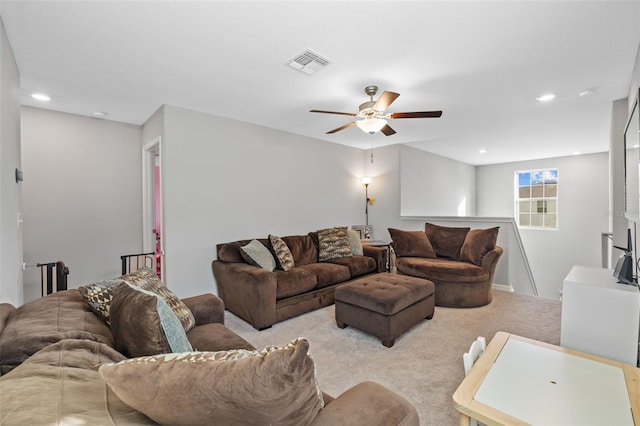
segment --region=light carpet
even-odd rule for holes
[[[333,305],[273,325],[270,329],[259,331],[230,312],[226,312],[226,326],[257,347],[268,345],[283,345],[298,337],[309,339],[311,353],[315,361],[319,385],[322,390],[335,397],[357,383],[364,381],[375,381],[403,396],[417,407],[422,425],[458,425],[458,416],[452,404],[452,395],[464,377],[462,355],[476,337],[483,336],[489,341],[499,330],[559,345],[561,306],[560,301],[494,290],[492,303],[481,308],[461,309],[436,307],[433,319],[423,321],[396,339],[393,348],[384,348],[379,339],[351,327],[340,329],[336,326]]]

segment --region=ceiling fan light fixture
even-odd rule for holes
[[[357,121],[356,124],[360,129],[366,133],[373,134],[381,130],[387,123],[386,119],[378,118],[369,118]]]

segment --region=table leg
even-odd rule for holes
[[[459,426],[469,426],[471,421],[471,418],[468,416],[462,413],[460,413],[459,416]]]

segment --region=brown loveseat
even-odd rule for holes
[[[178,417],[179,421],[166,422],[174,424],[195,424],[193,413],[203,409],[184,394],[202,386],[215,386],[217,381],[231,387],[237,380],[217,375],[215,381],[200,377],[200,365],[181,362],[179,368],[193,367],[194,380],[180,374],[147,370],[161,365],[160,361],[138,362],[149,357],[136,358],[129,361],[114,348],[114,336],[108,326],[97,317],[77,289],[54,293],[16,308],[9,304],[0,304],[0,419],[7,425],[63,424],[126,425],[158,424],[143,413],[124,401],[117,392],[104,382],[118,375],[118,368],[126,368],[128,363],[134,363],[124,379],[129,381],[125,390],[134,391],[134,400],[151,396],[152,407]],[[363,382],[353,387],[335,399],[325,394],[317,393],[325,407],[312,413],[315,417],[309,423],[315,425],[364,424],[373,425],[419,425],[416,409],[400,396],[373,382]],[[253,346],[224,326],[224,305],[218,297],[208,294],[182,300],[195,317],[195,326],[186,334],[193,348],[202,351],[218,351],[243,348],[252,351]],[[243,398],[250,400],[254,392],[250,387],[235,395],[229,392],[222,395],[230,405],[236,404],[245,409]],[[209,424],[230,423],[217,417],[223,412],[204,413]],[[299,344],[299,355],[309,364],[306,340]],[[257,423],[239,416],[231,423],[238,424]],[[167,391],[170,403],[162,402],[162,390]],[[278,424],[292,424],[286,418]],[[273,393],[280,392],[282,388],[273,388]],[[139,326],[131,322],[132,329]]]
[[[431,280],[435,285],[435,305],[446,307],[470,308],[490,304],[492,296],[491,289],[496,266],[504,250],[496,244],[499,227],[473,230],[465,227],[447,227],[426,223],[424,231],[406,231],[389,228],[396,257],[395,265],[398,273]]]
[[[292,254],[294,266],[285,272],[279,262],[273,271],[248,263],[241,249],[252,241],[244,240],[217,244],[217,259],[212,262],[212,270],[217,284],[218,294],[223,300],[227,309],[251,324],[258,330],[267,328],[278,322],[334,303],[335,286],[368,274],[386,271],[384,248],[362,245],[363,254],[359,255],[352,252],[340,257],[335,257],[325,261],[320,261],[320,240],[316,231],[305,235],[284,236],[282,239]],[[275,251],[269,238],[257,239],[277,258]]]

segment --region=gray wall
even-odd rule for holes
[[[546,168],[559,168],[559,226],[558,230],[533,230],[521,229],[520,233],[530,263],[540,296],[557,299],[564,278],[574,264],[601,267],[601,233],[609,231],[609,205],[608,186],[609,164],[608,153],[593,154],[482,166],[477,167],[476,177],[477,187],[477,216],[514,217],[514,175],[516,171]]]
[[[211,261],[216,258],[215,244],[245,238],[265,237],[269,234],[284,235],[303,234],[319,228],[364,222],[364,189],[360,184],[364,165],[363,150],[338,145],[172,106],[164,106],[163,113],[164,131],[163,136],[143,131],[147,139],[162,136],[162,158],[165,265],[166,284],[181,297],[217,291],[211,271]]]
[[[404,216],[474,216],[476,211],[475,176],[475,167],[471,165],[406,146],[400,147],[401,202],[400,212]]]
[[[23,187],[24,235],[24,261],[30,265],[40,262],[63,260],[70,269],[69,288],[103,279],[120,275],[120,255],[140,252],[142,248],[141,209],[141,127],[110,121],[28,107],[22,107],[22,150],[25,179]],[[24,276],[26,301],[40,296],[40,279],[36,268],[28,268]]]
[[[15,169],[21,167],[20,130],[20,75],[2,22],[0,18],[0,126],[0,236],[0,301],[20,305],[23,301],[22,254],[22,229],[18,225],[18,216],[21,212],[22,185],[15,182]]]

